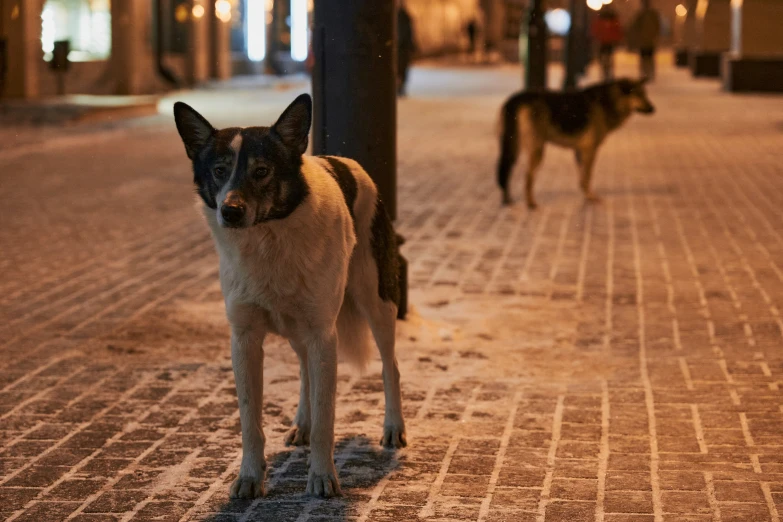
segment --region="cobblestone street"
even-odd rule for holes
[[[298,399],[298,361],[286,343],[276,338],[266,345],[264,421],[269,464],[267,498],[229,502],[228,488],[240,464],[239,418],[214,246],[194,201],[189,164],[169,113],[97,133],[48,132],[48,141],[1,148],[0,320],[0,519],[11,521],[357,521],[695,521],[779,522],[783,507],[783,97],[722,94],[716,81],[694,80],[686,72],[665,66],[648,93],[658,112],[652,117],[636,116],[600,150],[594,180],[602,203],[586,206],[580,196],[573,154],[548,147],[536,188],[540,209],[502,208],[494,177],[496,156],[495,117],[503,98],[520,86],[519,67],[471,68],[424,65],[413,71],[410,96],[399,103],[399,231],[406,239],[412,309],[408,321],[398,323],[398,346],[409,447],[396,453],[382,450],[383,391],[379,359],[361,376],[339,366],[336,460],[345,497],[326,501],[305,497],[308,450],[283,447]],[[199,91],[181,96],[218,125],[269,124],[305,85],[262,91]],[[514,196],[523,195],[522,166],[512,179]]]

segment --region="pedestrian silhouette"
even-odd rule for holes
[[[598,13],[591,26],[591,30],[593,37],[599,44],[599,62],[601,66],[603,77],[605,81],[611,80],[614,76],[614,52],[616,47],[623,39],[623,30],[616,12],[611,6],[604,5]]]
[[[653,80],[655,76],[655,61],[654,57],[660,34],[661,28],[660,16],[657,10],[651,7],[650,0],[643,0],[642,8],[637,15],[632,24],[630,34],[633,44],[638,50],[640,57],[640,76],[649,80]]]

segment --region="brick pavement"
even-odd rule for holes
[[[427,69],[414,70],[412,97],[400,104],[400,231],[406,236],[414,311],[399,329],[399,350],[410,447],[395,454],[379,449],[384,399],[378,361],[362,377],[340,370],[336,460],[346,497],[327,501],[304,497],[307,451],[281,445],[296,404],[298,366],[292,350],[276,340],[267,348],[265,419],[269,459],[268,498],[249,502],[228,502],[227,489],[239,465],[238,417],[213,248],[193,206],[185,157],[171,126],[144,126],[98,139],[72,139],[38,154],[0,152],[3,179],[0,356],[0,519],[22,521],[212,520],[217,521],[401,521],[414,520],[541,521],[778,521],[783,507],[782,419],[783,241],[782,98],[722,95],[714,82],[696,81],[667,68],[650,94],[660,110],[653,119],[636,118],[601,151],[595,176],[602,205],[582,206],[571,154],[548,148],[537,188],[540,210],[501,209],[492,174],[496,150],[492,136],[494,110],[520,76],[515,68]],[[292,96],[289,92],[242,108],[236,119],[275,112]],[[521,192],[521,175],[517,172],[513,190]]]

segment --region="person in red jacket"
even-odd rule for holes
[[[615,47],[624,39],[623,30],[618,17],[616,11],[608,5],[604,5],[598,13],[592,24],[591,30],[593,38],[599,43],[599,61],[602,68],[604,81],[613,79],[614,59],[614,53]]]

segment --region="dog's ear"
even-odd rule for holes
[[[201,115],[190,106],[182,102],[177,102],[174,106],[174,115],[177,128],[185,146],[186,152],[189,159],[194,160],[200,151],[201,151],[215,131],[211,124]]]
[[[308,139],[312,115],[312,100],[309,94],[302,94],[293,101],[286,109],[279,118],[277,122],[273,125],[272,129],[281,139],[286,146],[297,151],[300,154],[304,154],[308,145]]]

